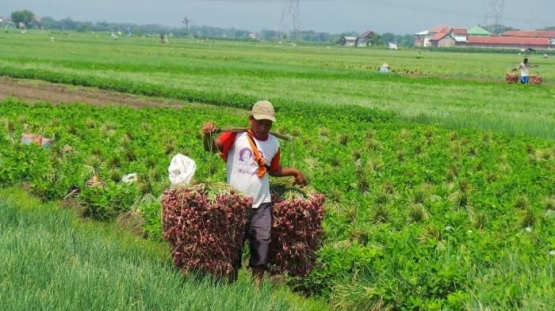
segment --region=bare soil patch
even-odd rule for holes
[[[81,103],[104,106],[111,105],[123,105],[137,107],[179,107],[186,103],[182,101],[153,98],[98,89],[61,84],[50,83],[42,81],[32,80],[15,79],[8,77],[0,76],[0,100],[8,98],[17,98],[31,103],[44,102],[48,102],[53,104],[72,103]]]

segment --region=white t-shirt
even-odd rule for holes
[[[237,134],[234,141],[230,148],[226,151],[226,145],[224,141],[224,153],[227,151],[227,182],[236,189],[241,191],[254,198],[252,207],[257,208],[263,203],[267,203],[271,202],[269,183],[269,176],[267,172],[261,179],[257,176],[258,169],[258,165],[255,161],[251,145],[248,139],[248,135],[246,132]],[[265,160],[268,166],[275,167],[279,165],[279,156],[280,148],[279,141],[273,135],[269,135],[268,139],[264,141],[253,138],[261,155]],[[233,139],[234,134],[222,137],[222,139]]]
[[[521,77],[525,77],[529,76],[529,70],[527,65],[523,62],[519,64],[520,74]]]

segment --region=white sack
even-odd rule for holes
[[[168,169],[170,182],[174,186],[182,184],[187,185],[192,179],[195,173],[196,169],[196,165],[195,161],[188,157],[182,154],[176,154],[172,159],[170,165]]]

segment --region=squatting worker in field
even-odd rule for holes
[[[378,71],[384,73],[388,73],[390,71],[390,67],[389,64],[385,63],[383,63],[378,69]]]
[[[520,82],[523,84],[528,84],[529,82],[529,68],[532,67],[537,67],[537,65],[534,65],[528,62],[528,58],[525,57],[521,63],[516,67],[512,71],[520,70]]]
[[[227,164],[227,182],[236,189],[254,198],[250,214],[245,239],[249,239],[250,253],[249,265],[252,269],[253,278],[256,286],[261,283],[268,261],[268,252],[270,243],[272,220],[272,203],[270,194],[269,175],[276,177],[294,177],[294,185],[306,186],[306,180],[303,174],[298,169],[282,167],[280,163],[280,145],[278,139],[269,132],[276,119],[273,105],[268,100],[261,100],[254,104],[248,120],[250,126],[247,132],[224,132],[214,139],[213,133],[218,130],[214,122],[208,122],[203,125],[202,130],[204,137],[204,146],[206,151],[219,152],[222,158]],[[230,280],[235,280],[241,264],[241,249],[238,262],[233,263],[235,272]]]

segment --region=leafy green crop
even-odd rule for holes
[[[283,141],[283,165],[301,168],[317,191],[326,195],[323,243],[315,269],[307,278],[287,278],[290,287],[307,294],[327,297],[333,306],[344,309],[391,308],[465,308],[479,302],[502,308],[524,303],[531,299],[549,302],[553,297],[533,284],[545,284],[550,276],[539,272],[544,270],[553,271],[552,251],[554,231],[552,218],[555,177],[555,148],[551,141],[522,137],[515,139],[506,135],[469,130],[454,131],[435,126],[407,124],[389,114],[356,107],[300,106],[294,109],[281,108],[275,130],[295,136],[291,142]],[[52,105],[44,103],[33,106],[11,99],[0,103],[0,114],[7,116],[16,139],[24,127],[39,129],[58,138],[51,148],[21,145],[18,139],[2,148],[2,185],[6,186],[23,181],[29,183],[32,192],[45,200],[62,199],[74,189],[79,189],[76,199],[86,208],[89,217],[108,220],[133,210],[141,211],[146,234],[155,239],[160,239],[160,204],[144,197],[157,197],[169,186],[167,167],[172,156],[180,152],[193,158],[197,164],[196,179],[225,180],[224,163],[215,155],[204,153],[199,128],[206,120],[216,120],[220,125],[236,126],[245,123],[248,112],[206,108],[157,108],[95,107],[84,105]],[[488,291],[510,286],[524,275],[528,277],[526,284],[535,295],[523,296],[516,292],[499,301],[476,290],[489,284]],[[138,181],[130,186],[121,182],[122,175],[133,172],[138,174]],[[105,183],[105,187],[87,187],[86,182],[95,174]],[[515,265],[511,256],[518,256],[520,269],[511,274],[501,273]],[[2,127],[2,136],[6,135],[8,127]],[[496,282],[485,281],[494,275]]]
[[[12,36],[0,35],[11,43],[0,47],[3,58],[0,73],[14,77],[30,78],[204,103],[184,103],[178,107],[134,108],[119,106],[94,107],[78,103],[59,105],[40,103],[33,105],[14,99],[1,100],[0,155],[0,185],[5,186],[25,182],[31,192],[44,200],[60,200],[71,194],[88,209],[89,216],[108,220],[125,213],[139,211],[144,219],[143,232],[154,240],[160,237],[159,203],[142,199],[159,196],[169,186],[167,168],[173,155],[182,153],[197,161],[196,180],[225,181],[225,166],[217,156],[203,152],[200,129],[205,121],[214,120],[221,128],[247,125],[248,107],[259,98],[269,98],[276,106],[278,118],[273,130],[293,136],[293,141],[282,141],[282,164],[302,169],[314,189],[326,195],[323,242],[316,267],[307,278],[285,278],[291,287],[306,294],[326,297],[334,308],[348,310],[388,309],[524,309],[541,310],[555,303],[553,288],[555,242],[555,163],[553,89],[548,85],[527,88],[496,81],[497,74],[515,59],[510,55],[472,55],[435,53],[417,64],[408,51],[395,54],[372,50],[348,50],[299,47],[295,50],[268,44],[241,46],[219,41],[209,45],[185,40],[164,48],[130,40],[117,46],[89,38],[59,42],[62,47],[73,46],[72,54],[60,55],[58,46],[41,44],[38,37],[29,36],[27,41]],[[19,144],[22,132],[41,132],[57,140],[50,149]],[[399,72],[388,76],[376,74],[369,63],[388,57],[398,63]],[[121,182],[122,176],[137,172],[138,180],[130,186]],[[85,185],[95,175],[105,183],[105,187],[92,188]],[[35,44],[39,47],[23,55],[14,51]]]

